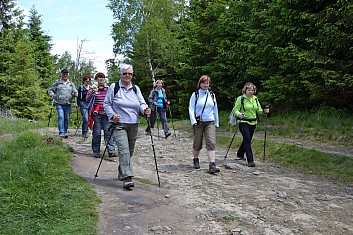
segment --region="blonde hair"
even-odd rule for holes
[[[207,75],[202,75],[199,80],[198,82],[197,89],[201,88],[200,87],[200,84],[205,82],[206,81],[210,83],[211,82],[211,78]]]
[[[249,82],[247,82],[244,86],[242,90],[242,93],[245,94],[246,94],[246,90],[251,87],[253,88],[255,94],[257,90],[257,89],[255,85],[253,83]]]

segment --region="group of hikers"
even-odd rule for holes
[[[80,110],[82,118],[82,137],[88,138],[88,128],[92,129],[92,151],[94,157],[101,158],[101,130],[104,134],[104,141],[109,157],[118,157],[119,161],[118,170],[118,178],[122,181],[124,189],[130,189],[135,186],[132,180],[134,175],[133,166],[131,160],[134,150],[138,132],[139,118],[140,114],[146,117],[149,123],[145,133],[150,134],[159,115],[165,137],[168,138],[171,134],[167,125],[166,110],[170,104],[163,86],[163,80],[157,80],[154,87],[150,92],[147,104],[138,86],[132,83],[133,73],[133,66],[125,63],[120,69],[120,80],[107,86],[104,73],[99,72],[94,75],[95,84],[91,85],[91,77],[85,74],[82,79],[83,84],[77,90],[72,82],[68,79],[69,73],[67,69],[61,70],[62,77],[52,84],[48,91],[48,95],[54,100],[57,111],[59,136],[63,138],[68,138],[68,129],[71,111],[71,104],[74,97],[76,97],[75,111]],[[191,94],[189,105],[189,115],[194,134],[193,147],[193,169],[200,169],[199,153],[202,148],[204,137],[209,163],[209,173],[214,174],[221,171],[216,165],[216,130],[219,126],[218,108],[215,94],[210,89],[211,78],[203,74],[198,81],[197,90]],[[251,143],[252,138],[257,124],[258,116],[269,113],[269,107],[262,109],[257,97],[255,96],[256,86],[248,81],[243,87],[241,96],[237,98],[232,111],[236,115],[239,128],[243,138],[242,142],[237,152],[237,159],[246,160],[250,168],[255,166]]]

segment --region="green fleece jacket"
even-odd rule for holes
[[[257,97],[253,95],[251,102],[245,94],[240,96],[236,99],[235,107],[234,105],[233,111],[237,117],[237,121],[240,123],[247,123],[250,125],[256,125],[257,123],[257,115],[263,115],[263,109],[262,109]],[[244,117],[245,116],[243,120],[239,118],[240,113],[244,113]],[[243,107],[241,100],[243,96],[244,98],[244,105]]]

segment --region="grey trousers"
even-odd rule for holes
[[[134,177],[133,166],[130,158],[132,157],[134,150],[137,137],[138,129],[138,124],[118,124],[115,129],[112,137],[117,147],[119,159],[119,178],[123,179],[127,177]]]

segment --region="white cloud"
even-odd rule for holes
[[[111,36],[111,26],[114,21],[111,11],[106,8],[106,1],[88,0],[63,0],[59,1],[49,0],[17,0],[17,3],[27,16],[29,10],[33,5],[42,17],[42,28],[45,33],[52,38],[53,47],[51,53],[56,54],[61,56],[67,50],[71,55],[73,60],[76,61],[77,49],[81,41],[84,40],[81,55],[82,59],[92,60],[97,70],[105,72],[105,60],[114,58],[113,49],[113,40]]]
[[[110,45],[105,41],[87,41],[83,40],[82,47],[80,58],[80,60],[92,60],[96,67],[97,71],[102,71],[100,72],[106,73],[105,60],[112,58],[114,58],[114,54]],[[77,51],[81,44],[80,40],[76,41],[70,40],[53,40],[53,47],[51,53],[53,54],[57,54],[61,56],[67,50],[71,55],[73,60],[76,61],[77,59]]]

